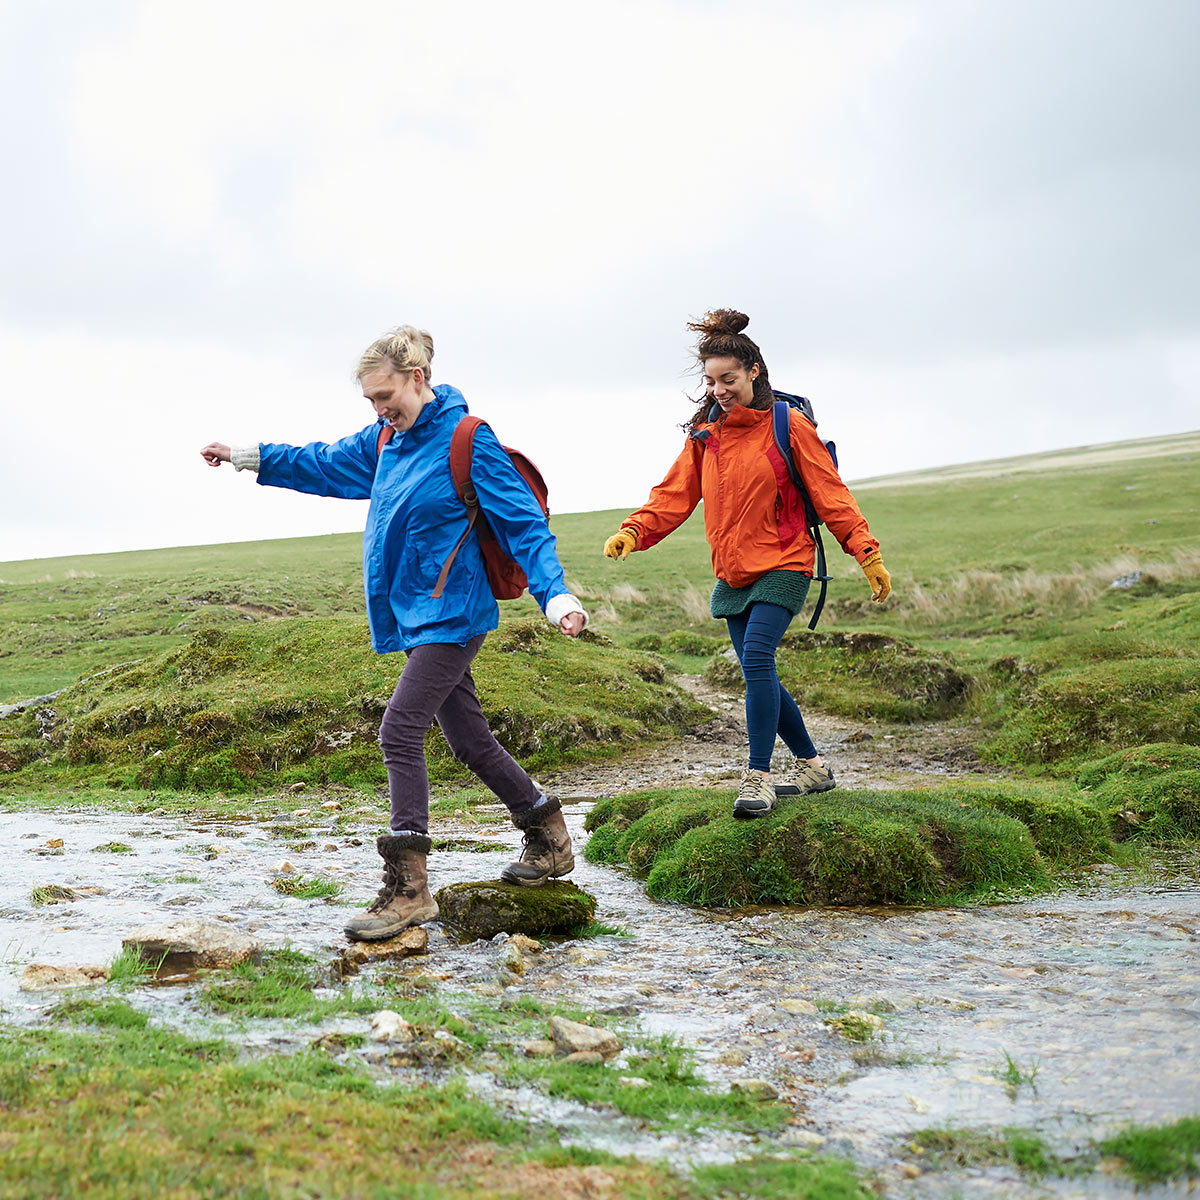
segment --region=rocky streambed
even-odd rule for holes
[[[893,1195],[993,1194],[1003,1196],[1131,1194],[1131,1185],[1114,1176],[1032,1183],[999,1166],[937,1170],[908,1144],[912,1131],[937,1126],[1035,1127],[1061,1155],[1130,1121],[1164,1123],[1200,1109],[1200,864],[1195,854],[1160,858],[1153,871],[1094,870],[1053,898],[974,909],[766,909],[717,914],[652,902],[630,875],[579,861],[571,879],[598,899],[596,920],[616,931],[584,940],[545,940],[539,951],[504,938],[462,944],[436,923],[428,927],[428,952],[404,961],[403,970],[433,981],[452,1008],[456,995],[559,1001],[681,1039],[695,1050],[703,1073],[721,1085],[756,1079],[769,1083],[794,1112],[790,1127],[759,1140],[770,1145],[822,1147],[873,1168]],[[0,813],[0,842],[9,866],[0,903],[0,1022],[26,1026],[46,1021],[63,993],[42,989],[28,973],[30,963],[75,966],[110,963],[133,926],[185,916],[225,924],[269,947],[289,946],[333,963],[345,945],[339,929],[352,904],[366,903],[377,885],[378,810],[283,806],[267,798],[243,821],[84,812]],[[556,1125],[564,1139],[681,1163],[746,1154],[749,1135],[664,1135],[614,1114],[500,1083],[484,1060],[469,1067],[474,1087],[531,1119]],[[438,825],[430,865],[433,886],[496,877],[519,840],[499,810],[475,810]],[[126,995],[156,1019],[198,1035],[217,1030],[250,1046],[285,1050],[309,1045],[324,1029],[284,1020],[243,1020],[232,1030],[196,1005],[194,985],[139,987]],[[271,885],[281,874],[345,884],[335,902],[282,895]],[[578,845],[590,802],[578,798],[565,809]],[[341,1019],[340,1028],[370,1027],[364,1016]]]

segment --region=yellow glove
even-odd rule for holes
[[[872,601],[883,602],[891,592],[890,575],[883,565],[880,552],[876,549],[860,564],[872,589]]]
[[[606,557],[623,559],[627,558],[630,552],[636,549],[637,541],[637,536],[634,530],[624,526],[619,532],[608,539],[605,544],[603,553]]]

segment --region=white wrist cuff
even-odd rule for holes
[[[260,465],[260,445],[246,447],[231,447],[231,463],[237,471],[249,470],[258,473]]]
[[[550,624],[557,627],[565,616],[577,612],[583,615],[585,629],[588,622],[588,615],[577,598],[569,593],[561,593],[551,598],[546,605],[545,614]]]

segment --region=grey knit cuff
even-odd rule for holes
[[[257,473],[260,467],[260,446],[256,444],[248,447],[231,447],[231,462],[236,471],[250,470]]]

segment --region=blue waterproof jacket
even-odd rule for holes
[[[497,627],[500,613],[487,578],[477,535],[473,530],[453,562],[440,599],[431,598],[439,572],[467,525],[467,512],[454,487],[449,464],[451,435],[468,410],[464,396],[453,386],[439,385],[410,430],[397,434],[377,453],[380,426],[377,422],[337,442],[304,445],[261,444],[258,483],[319,495],[370,500],[363,550],[364,588],[373,649],[384,654],[431,643],[462,644]],[[471,475],[482,510],[501,545],[526,572],[531,594],[544,610],[551,597],[569,592],[545,515],[490,428],[482,425],[476,432]]]

